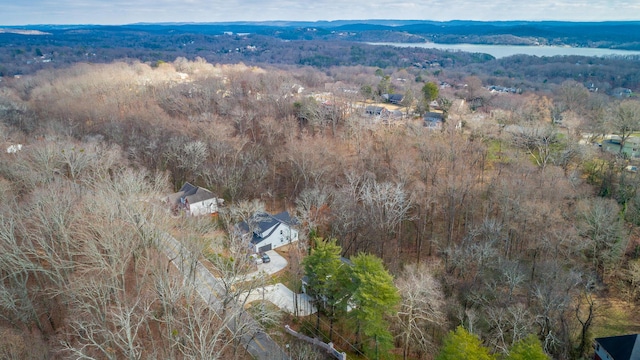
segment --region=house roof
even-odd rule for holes
[[[374,113],[379,113],[386,109],[385,108],[380,106],[378,106],[370,105],[365,108],[366,113],[367,112]]]
[[[193,185],[186,181],[180,189],[179,192],[186,193],[192,192],[196,190],[197,188],[197,187]]]
[[[196,190],[188,195],[185,194],[184,198],[189,201],[190,204],[194,204],[203,201],[215,198],[215,195],[210,191],[204,188],[198,187]]]
[[[382,94],[382,97],[386,100],[393,103],[397,103],[402,101],[404,97],[404,95],[395,93],[391,94]]]
[[[427,112],[424,116],[425,121],[435,121],[440,120],[441,122],[444,118],[443,114],[438,112]]]
[[[626,335],[609,337],[597,338],[594,340],[609,353],[614,360],[625,360],[640,359],[640,338],[639,334],[634,334],[630,335]]]
[[[286,211],[273,215],[262,212],[254,214],[249,221],[253,221],[256,227],[253,233],[251,242],[255,244],[259,243],[265,238],[269,237],[275,230],[275,225],[283,223],[289,226],[295,224],[295,222],[287,211]],[[248,233],[250,230],[249,225],[245,222],[243,222],[238,225],[241,230]],[[263,237],[260,235],[273,227],[271,232]]]
[[[210,191],[204,188],[192,185],[188,182],[185,183],[178,192],[173,194],[168,197],[169,202],[174,203],[179,203],[182,199],[186,199],[190,204],[192,204],[213,198],[216,196]]]

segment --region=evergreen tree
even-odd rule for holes
[[[349,287],[349,280],[346,276],[344,264],[341,260],[341,247],[337,245],[335,239],[331,239],[326,241],[321,238],[314,238],[315,247],[312,250],[310,255],[303,260],[303,264],[308,281],[308,288],[307,293],[315,298],[318,309],[316,328],[318,331],[320,315],[320,310],[330,318],[331,324],[330,336],[331,336],[335,314],[340,312],[346,308],[347,295],[346,292]]]
[[[360,254],[350,259],[354,263],[350,270],[353,289],[351,303],[354,307],[350,315],[355,319],[356,327],[356,337],[359,345],[366,345],[365,350],[375,358],[385,357],[393,347],[393,338],[388,328],[389,323],[386,318],[394,312],[394,308],[400,303],[400,297],[393,281],[393,277],[385,269],[381,259],[373,255],[365,254]],[[367,342],[363,344],[360,340],[361,333],[367,337]]]
[[[466,331],[462,326],[458,326],[454,331],[450,331],[448,335],[445,337],[443,346],[440,352],[436,358],[436,360],[458,360],[462,359],[469,360],[494,360],[497,358],[488,352],[490,351],[483,346],[481,340],[476,336]]]
[[[510,350],[509,354],[503,358],[506,360],[548,360],[549,358],[547,354],[544,351],[538,339],[533,335],[529,335],[529,336],[515,343]]]
[[[432,101],[437,99],[439,94],[439,90],[437,85],[436,84],[432,82],[428,82],[423,86],[421,90],[423,97],[423,105],[424,107],[428,112],[429,108],[429,103]]]

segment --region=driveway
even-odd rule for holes
[[[162,233],[158,238],[160,246],[176,268],[183,273],[186,285],[187,279],[193,276],[195,280],[194,285],[196,291],[202,298],[213,310],[217,312],[222,310],[222,305],[216,295],[224,292],[220,280],[214,277],[199,260],[193,269],[185,263],[183,255],[186,254],[182,245],[173,237],[166,233]],[[243,311],[239,313],[243,323],[248,324],[247,328],[252,328],[257,330],[242,335],[240,340],[250,354],[255,358],[261,360],[285,360],[289,358],[287,354],[280,347],[268,334],[264,333],[259,324],[247,312]],[[232,334],[236,330],[233,322],[227,324]],[[284,262],[286,267],[286,260],[282,259]]]
[[[281,283],[277,283],[277,284],[255,289],[251,291],[251,292],[246,300],[247,303],[260,300],[265,300],[272,303],[282,310],[297,316],[307,316],[313,314],[317,311],[311,300],[307,294],[297,294]]]
[[[281,283],[277,284],[255,289],[253,289],[247,299],[247,303],[260,300],[265,300],[271,302],[282,310],[297,316],[307,316],[313,314],[317,311],[308,295],[304,294],[297,294]],[[265,253],[272,259],[269,263],[264,263],[258,264],[258,270],[248,275],[252,277],[258,276],[261,272],[271,275],[283,270],[288,264],[287,260],[274,250],[270,250]]]
[[[285,268],[288,264],[287,260],[274,250],[270,250],[265,253],[270,257],[271,261],[267,263],[262,263],[257,265],[258,267],[258,272],[262,271],[270,275],[274,274]]]

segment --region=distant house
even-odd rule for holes
[[[640,334],[633,334],[631,335],[626,335],[609,337],[597,338],[594,341],[594,349],[595,351],[594,360],[635,360],[640,359]]]
[[[437,112],[427,112],[424,116],[423,121],[424,119],[424,127],[435,130],[442,129],[444,122],[444,117],[443,113]]]
[[[610,94],[615,97],[620,98],[627,98],[632,96],[633,94],[632,90],[631,89],[618,87],[613,89]]]
[[[382,94],[383,99],[388,102],[390,103],[400,105],[404,97],[404,95],[400,94]]]
[[[266,213],[258,213],[253,215],[248,221],[238,224],[237,228],[250,243],[251,248],[254,252],[259,253],[274,249],[298,241],[298,231],[292,227],[297,223],[292,219],[287,211],[273,215]]]
[[[188,182],[186,182],[179,191],[168,196],[166,200],[170,205],[174,211],[185,210],[188,215],[196,216],[214,214],[218,212],[218,208],[222,204],[224,200],[218,198],[210,191],[204,188],[192,185]]]
[[[394,121],[403,119],[404,118],[404,114],[402,111],[398,110],[392,110],[385,113],[383,118],[383,122],[388,123],[394,122]]]
[[[23,145],[21,144],[17,144],[15,145],[11,145],[8,147],[7,148],[6,152],[12,154],[14,154],[22,150]]]
[[[619,154],[619,153],[624,154],[624,156],[630,159],[640,159],[640,138],[636,137],[631,137],[627,138],[621,150],[621,140],[619,136],[612,136],[611,138],[603,141],[602,144],[602,148],[607,151],[612,153]]]
[[[495,85],[491,85],[486,88],[491,92],[494,93],[506,93],[521,94],[522,90],[518,88],[511,87],[507,87]]]
[[[365,108],[365,114],[369,115],[370,116],[382,116],[387,110],[383,107],[370,105]]]

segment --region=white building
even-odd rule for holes
[[[186,182],[178,192],[171,195],[166,198],[174,211],[185,210],[188,215],[197,216],[214,214],[218,212],[218,208],[222,204],[224,200],[218,198],[210,191],[204,188],[196,186]]]
[[[274,215],[263,213],[254,214],[248,222],[243,222],[238,225],[238,229],[242,232],[244,237],[250,241],[251,247],[256,253],[264,252],[270,250],[298,241],[298,231],[292,227],[295,223],[287,211]]]

